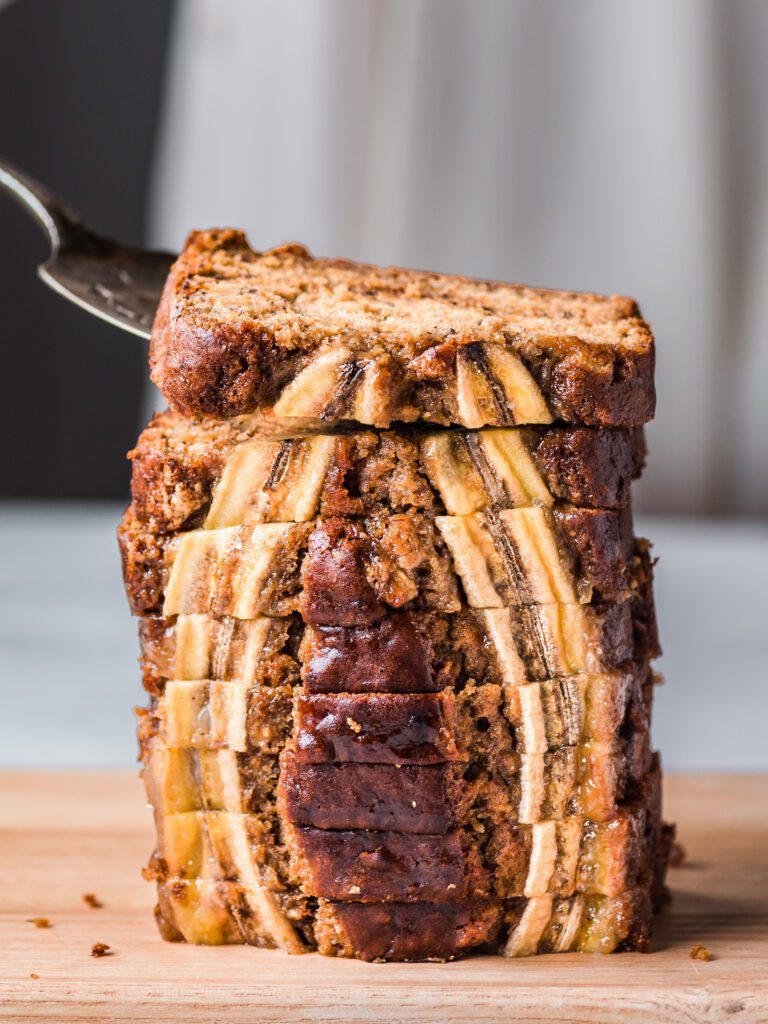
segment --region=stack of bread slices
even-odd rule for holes
[[[164,938],[207,944],[236,942],[376,960],[450,959],[474,950],[518,956],[542,952],[644,949],[661,896],[671,831],[661,821],[659,764],[648,739],[657,641],[649,544],[633,535],[629,488],[644,464],[643,425],[654,412],[653,337],[631,299],[552,291],[315,258],[298,245],[255,253],[239,231],[194,232],[170,273],[151,338],[152,374],[172,409],[153,418],[133,452],[133,499],[120,530],[126,588],[140,628],[143,681],[150,698],[139,724],[144,779],[155,816],[158,842],[146,873],[158,884],[158,921]]]

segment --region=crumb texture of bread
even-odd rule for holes
[[[184,415],[223,418],[264,410],[298,422],[352,421],[382,427],[401,420],[468,426],[550,423],[554,420],[598,426],[638,426],[652,418],[655,404],[653,337],[632,298],[549,290],[315,257],[295,243],[264,252],[253,251],[239,230],[194,231],[170,272],[153,326],[150,356],[152,377],[172,406]]]

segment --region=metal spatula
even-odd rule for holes
[[[169,267],[175,258],[174,254],[131,248],[95,233],[44,187],[6,162],[0,159],[0,185],[30,212],[47,233],[51,246],[51,257],[37,269],[41,279],[54,290],[91,313],[125,330],[148,339],[155,312]]]

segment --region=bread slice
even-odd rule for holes
[[[125,585],[134,613],[173,615],[196,613],[247,619],[262,615],[283,616],[299,610],[306,623],[338,626],[369,625],[383,618],[387,610],[459,612],[463,597],[472,609],[497,609],[545,604],[582,604],[627,600],[649,576],[648,543],[634,539],[629,511],[594,510],[565,506],[550,510],[539,507],[433,518],[416,512],[358,518],[333,517],[308,523],[267,523],[157,534],[128,510],[119,531]]]
[[[294,422],[327,423],[349,420],[381,427],[396,421],[423,421],[476,428],[486,425],[543,424],[556,420],[600,426],[637,426],[654,415],[654,341],[632,298],[559,291],[317,258],[300,245],[286,245],[260,254],[250,248],[242,232],[224,229],[193,232],[170,272],[153,327],[150,356],[153,379],[173,407],[185,415],[224,418],[260,410]]]
[[[488,428],[477,431],[404,428],[386,431],[362,430],[285,436],[282,431],[262,432],[255,417],[238,417],[225,421],[191,421],[169,411],[155,416],[132,452],[132,495],[137,517],[163,533],[203,522],[208,529],[256,522],[309,521],[320,515],[367,515],[379,509],[393,514],[413,509],[434,515],[462,515],[478,511],[566,503],[595,508],[624,508],[629,502],[630,482],[641,474],[645,451],[642,429],[571,427]]]
[[[407,709],[407,721],[391,727],[402,739],[391,743],[395,763],[408,763],[404,738],[420,728],[424,716],[437,716],[447,691],[459,690],[465,702],[486,684],[504,690],[507,716],[515,731],[517,748],[523,753],[544,752],[558,745],[576,743],[586,719],[590,737],[607,740],[624,713],[633,674],[614,679],[610,673],[659,654],[640,596],[634,601],[598,609],[580,606],[550,605],[488,613],[466,609],[455,615],[393,613],[371,627],[306,626],[289,618],[215,619],[205,615],[180,615],[175,619],[150,616],[139,620],[145,687],[158,700],[155,709],[165,740],[185,746],[225,741],[238,751],[262,744],[262,713],[278,714],[278,702],[264,704],[265,696],[289,693],[302,679],[305,689],[296,706],[296,721],[307,756],[328,744],[333,749],[364,747],[365,753],[384,757],[382,743],[372,743],[370,729],[359,743],[347,721],[366,722],[372,713]],[[316,738],[306,724],[321,722],[324,740]],[[390,735],[379,720],[376,735]]]

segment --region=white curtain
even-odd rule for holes
[[[257,248],[296,238],[323,254],[636,296],[657,333],[659,412],[649,434],[652,457],[637,494],[644,509],[699,513],[768,512],[768,69],[768,4],[759,0],[202,0],[179,0],[154,199],[154,241],[178,248],[189,227],[243,225]]]

